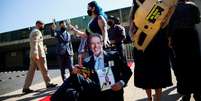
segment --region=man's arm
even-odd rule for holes
[[[122,61],[118,64],[120,64],[120,69],[122,73],[121,80],[123,80],[125,84],[124,86],[126,86],[129,80],[132,75],[132,71],[131,71],[130,67],[128,67],[126,59],[125,60],[123,56],[122,58],[119,54],[118,56],[120,60],[118,61]]]
[[[128,67],[127,62],[124,58],[117,54],[115,54],[114,57],[114,59],[118,59],[115,61],[119,61],[117,63],[119,64],[116,66],[120,67],[118,68],[120,73],[120,77],[118,82],[113,85],[112,86],[112,90],[114,91],[118,91],[122,89],[126,86],[129,80],[132,75],[132,72],[130,68]]]
[[[30,41],[34,43],[32,43],[33,47],[32,45],[33,49],[33,57],[32,58],[36,60],[40,59],[39,58],[38,47],[40,39],[40,32],[39,31],[35,31],[34,33],[33,31],[31,38],[33,41]]]

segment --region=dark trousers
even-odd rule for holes
[[[51,101],[66,101],[67,98],[68,100],[69,101],[95,101],[98,90],[99,89],[95,87],[97,87],[95,83],[88,79],[86,79],[81,75],[77,75],[71,74],[69,78],[67,78],[64,82],[51,97]]]
[[[177,80],[178,80],[178,75],[179,77],[178,71],[176,67],[176,56],[175,51],[171,48],[169,48],[169,56],[171,67],[172,68]]]
[[[67,77],[65,77],[65,68],[68,68],[70,73],[72,71],[73,63],[73,56],[67,54],[67,53],[63,55],[57,55],[57,59],[58,63],[61,73],[62,80],[64,81]]]
[[[123,89],[119,91],[115,92],[111,90],[109,90],[101,92],[98,85],[96,83],[89,79],[85,79],[82,75],[72,75],[67,79],[66,79],[62,85],[59,88],[51,97],[51,101],[66,101],[67,98],[68,100],[69,101],[124,101],[123,94]]]

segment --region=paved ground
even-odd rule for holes
[[[12,72],[1,72],[0,75],[0,95],[8,93],[12,91],[18,90],[18,89],[22,88],[22,87],[24,83],[25,78],[27,71],[14,71]],[[39,83],[43,81],[42,76],[40,72],[41,71],[36,71],[34,79],[32,84],[34,85],[35,84]],[[59,70],[50,70],[48,71],[51,78],[59,77],[60,75],[60,74]]]
[[[45,89],[45,85],[43,81],[42,83],[42,79],[41,76],[37,75],[40,73],[38,72],[37,71],[36,76],[34,79],[33,86],[32,84],[31,88],[37,91],[34,92],[29,94],[23,95],[21,91],[22,91],[22,87],[24,82],[24,78],[26,78],[21,74],[26,74],[26,70],[25,72],[11,73],[10,74],[4,73],[0,73],[0,79],[3,81],[0,81],[0,101],[37,101],[43,98],[48,95],[52,94],[57,88],[47,89]],[[125,96],[124,94],[125,100],[126,101],[146,101],[147,99],[145,91],[141,89],[137,88],[133,86],[133,75],[132,77],[129,81],[128,86],[124,89],[125,91]],[[182,98],[181,97],[180,95],[176,93],[176,86],[175,88],[176,81],[174,75],[173,76],[173,81],[174,85],[171,87],[164,89],[163,92],[161,101],[178,101]],[[53,78],[52,81],[60,85],[62,84],[62,80],[61,79],[59,70],[50,70],[50,76]],[[192,98],[191,101],[194,101]],[[8,78],[11,77],[11,79]],[[9,83],[11,84],[8,84]]]

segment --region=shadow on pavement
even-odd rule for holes
[[[176,93],[177,94],[172,94],[170,95],[171,92],[176,89],[176,86],[174,86],[172,87],[167,89],[162,92],[161,101],[176,101],[182,96],[180,94]],[[138,101],[147,101],[147,98],[142,98],[144,99],[135,100]],[[153,96],[155,96],[154,94]]]
[[[16,94],[14,95],[4,96],[0,97],[0,101],[4,100],[15,97],[20,97],[26,94]]]
[[[18,98],[20,99],[16,101],[27,101],[34,100],[47,96],[52,94],[57,90],[59,86],[52,88],[45,89],[47,88],[45,88],[36,90],[32,93],[28,93],[31,95],[29,97],[23,98],[23,95],[24,96],[28,94],[18,94],[6,96],[0,97],[0,101],[12,98],[18,97],[22,97],[22,98]]]
[[[16,101],[27,101],[34,100],[47,96],[52,94],[57,90],[59,86],[56,87],[47,89],[45,88],[34,91],[38,93],[33,94],[32,96],[28,97],[18,100]]]
[[[161,99],[163,101],[177,101],[181,96],[181,95],[177,93],[173,94],[170,95],[171,91],[176,90],[176,86],[174,86],[170,88],[163,91]]]

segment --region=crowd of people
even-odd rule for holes
[[[59,21],[59,30],[54,23],[51,27],[51,35],[58,40],[56,51],[58,63],[61,73],[63,83],[51,97],[51,101],[61,101],[67,99],[71,101],[124,101],[124,93],[123,89],[127,84],[132,74],[131,69],[127,66],[127,61],[123,53],[124,44],[123,43],[126,38],[126,32],[124,27],[120,23],[120,19],[112,15],[108,16],[103,12],[102,8],[98,5],[96,1],[88,2],[88,8],[87,12],[90,17],[91,18],[85,31],[81,31],[73,25],[64,21]],[[171,67],[173,68],[177,82],[177,90],[182,96],[182,101],[190,101],[191,93],[196,101],[201,101],[201,85],[196,78],[200,77],[199,69],[201,66],[201,57],[198,33],[195,26],[200,22],[200,12],[195,3],[189,0],[178,0],[171,11],[171,14],[167,15],[166,20],[159,27],[153,38],[144,50],[139,49],[134,43],[133,58],[135,63],[134,74],[134,84],[136,87],[144,89],[147,95],[148,101],[152,101],[152,89],[155,89],[155,101],[161,101],[162,88],[164,88],[172,86]],[[43,37],[41,31],[44,27],[44,23],[41,21],[36,21],[36,28],[30,33],[30,65],[23,89],[23,93],[27,93],[34,92],[30,88],[36,68],[38,67],[41,72],[47,88],[55,87],[57,84],[51,83],[48,74],[46,57],[45,53],[46,49],[43,44]],[[149,0],[133,0],[133,4],[131,8],[129,21],[130,27],[129,33],[133,39],[132,41],[136,41],[137,33],[140,29],[136,20],[139,14],[139,10],[143,3],[147,2]],[[80,38],[80,43],[78,51],[78,64],[73,64],[73,56],[74,54],[72,44],[72,34]],[[70,75],[69,77],[65,77],[65,69],[68,68]],[[157,16],[155,20],[147,18],[152,23],[157,20]],[[150,27],[145,25],[145,30]],[[141,41],[144,34],[142,33]]]

